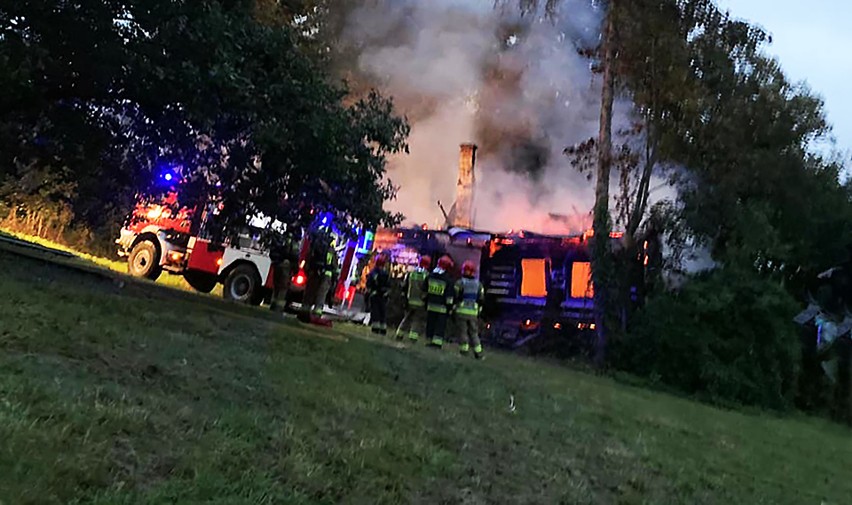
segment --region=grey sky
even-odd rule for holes
[[[849,23],[852,18],[852,0],[716,0],[719,6],[730,11],[734,17],[745,19],[761,26],[772,35],[773,43],[766,50],[778,58],[789,77],[795,81],[807,81],[813,91],[824,98],[829,120],[833,125],[838,149],[845,152],[852,152],[852,66],[852,28]]]

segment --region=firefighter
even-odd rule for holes
[[[286,308],[287,303],[286,299],[290,287],[292,266],[294,261],[292,249],[293,249],[293,238],[288,236],[281,241],[273,245],[270,250],[270,258],[273,264],[273,291],[270,303],[270,310],[277,312],[283,312]]]
[[[331,237],[321,237],[317,245],[319,246],[314,257],[314,270],[317,277],[317,289],[312,308],[313,316],[322,317],[326,299],[339,269],[334,239]]]
[[[429,275],[432,261],[431,256],[425,255],[420,258],[419,266],[404,277],[402,288],[405,309],[405,313],[396,333],[396,339],[401,340],[407,336],[413,342],[418,341],[425,328],[425,303],[423,299],[423,285]]]
[[[423,293],[426,303],[426,336],[431,347],[442,348],[448,319],[454,303],[454,283],[449,271],[453,268],[453,262],[451,258],[445,255],[439,259],[437,266],[427,278],[423,285]]]
[[[476,278],[476,265],[471,261],[465,261],[462,267],[462,278],[456,284],[456,306],[454,311],[458,320],[460,331],[460,352],[463,356],[469,354],[472,342],[475,359],[483,359],[483,348],[481,344],[479,333],[479,320],[484,294],[484,289],[482,285]]]
[[[368,276],[366,285],[370,306],[372,332],[378,334],[387,335],[387,302],[390,291],[390,275],[387,268],[388,262],[388,257],[383,253],[376,258],[375,266]]]

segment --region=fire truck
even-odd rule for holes
[[[252,305],[259,305],[270,298],[274,287],[273,263],[268,246],[260,239],[264,230],[279,234],[289,233],[291,238],[298,237],[298,262],[292,273],[288,302],[300,302],[309,283],[309,269],[306,264],[312,247],[307,230],[287,230],[283,224],[261,217],[254,218],[236,239],[216,240],[214,232],[218,209],[214,203],[201,209],[184,207],[179,204],[177,191],[169,191],[164,198],[155,203],[140,202],[128,218],[116,241],[119,256],[126,258],[130,275],[155,281],[163,272],[182,276],[191,287],[202,293],[210,293],[221,283],[225,299]],[[334,299],[345,301],[353,296],[355,275],[360,258],[368,254],[372,244],[372,234],[365,232],[356,240],[349,240],[333,227],[330,215],[318,215],[314,227],[324,227],[336,239],[341,271],[336,288],[329,295]]]

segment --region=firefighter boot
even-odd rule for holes
[[[469,354],[470,350],[470,346],[469,344],[465,342],[460,345],[459,351],[462,356],[466,356]]]
[[[479,344],[474,347],[474,355],[477,360],[484,360],[483,348],[481,344]]]

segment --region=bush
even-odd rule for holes
[[[678,292],[662,294],[652,299],[636,317],[631,333],[616,344],[613,357],[618,368],[653,379],[716,403],[733,403],[783,409],[791,407],[794,401],[801,351],[796,329],[791,320],[798,309],[793,299],[779,284],[760,277],[751,272],[732,269],[721,269],[694,279]]]

